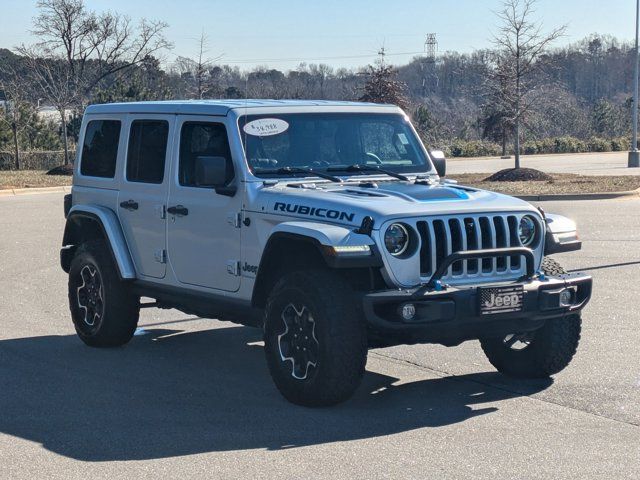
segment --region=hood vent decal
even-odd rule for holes
[[[334,190],[335,193],[339,193],[344,195],[348,195],[360,197],[386,197],[390,196],[383,193],[375,192],[368,190],[364,190],[346,189],[344,190]]]

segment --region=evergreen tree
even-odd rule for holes
[[[397,73],[393,67],[380,62],[377,66],[369,65],[366,70],[367,79],[363,89],[363,93],[359,99],[360,101],[376,103],[392,104],[404,109],[408,108],[409,102],[405,95],[406,85],[397,79]]]

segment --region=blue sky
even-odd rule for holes
[[[500,6],[500,0],[324,0],[320,1],[298,0],[226,0],[86,0],[87,7],[98,11],[115,10],[136,19],[143,17],[164,20],[170,25],[166,35],[174,44],[174,49],[165,54],[165,62],[171,63],[177,55],[193,56],[197,48],[197,39],[203,30],[208,37],[209,57],[223,56],[221,62],[237,65],[242,69],[265,64],[285,70],[293,68],[301,61],[312,63],[325,63],[338,67],[360,66],[371,62],[380,46],[384,44],[391,63],[405,63],[417,52],[422,51],[426,33],[437,33],[440,51],[452,50],[466,52],[489,46],[492,32],[497,24],[494,13]],[[568,23],[567,35],[557,44],[569,43],[595,32],[614,35],[621,39],[630,40],[634,35],[635,0],[539,0],[536,15],[549,28]],[[0,47],[10,48],[33,40],[29,33],[32,18],[36,13],[35,0],[0,0]]]

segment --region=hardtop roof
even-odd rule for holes
[[[128,113],[200,114],[219,115],[226,115],[230,110],[239,109],[266,109],[273,108],[284,109],[288,107],[296,110],[306,107],[319,107],[340,109],[383,110],[398,110],[395,105],[358,102],[322,100],[279,100],[257,99],[225,99],[223,100],[181,100],[115,103],[90,105],[84,113],[89,114]]]

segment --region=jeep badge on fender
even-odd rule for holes
[[[501,372],[523,378],[547,377],[565,369],[575,352],[580,338],[581,312],[591,297],[592,281],[587,274],[566,272],[547,255],[580,249],[575,223],[564,217],[546,214],[521,199],[442,181],[447,168],[442,151],[426,151],[405,112],[391,105],[344,102],[203,100],[194,102],[153,102],[92,105],[87,108],[81,126],[72,194],[65,198],[66,225],[61,248],[61,266],[68,275],[70,315],[79,338],[88,345],[105,348],[128,343],[137,328],[141,297],[154,298],[156,306],[262,328],[267,365],[277,389],[292,403],[309,406],[327,406],[347,400],[357,388],[365,370],[368,349],[405,343],[435,343],[451,346],[477,338],[489,361]]]

